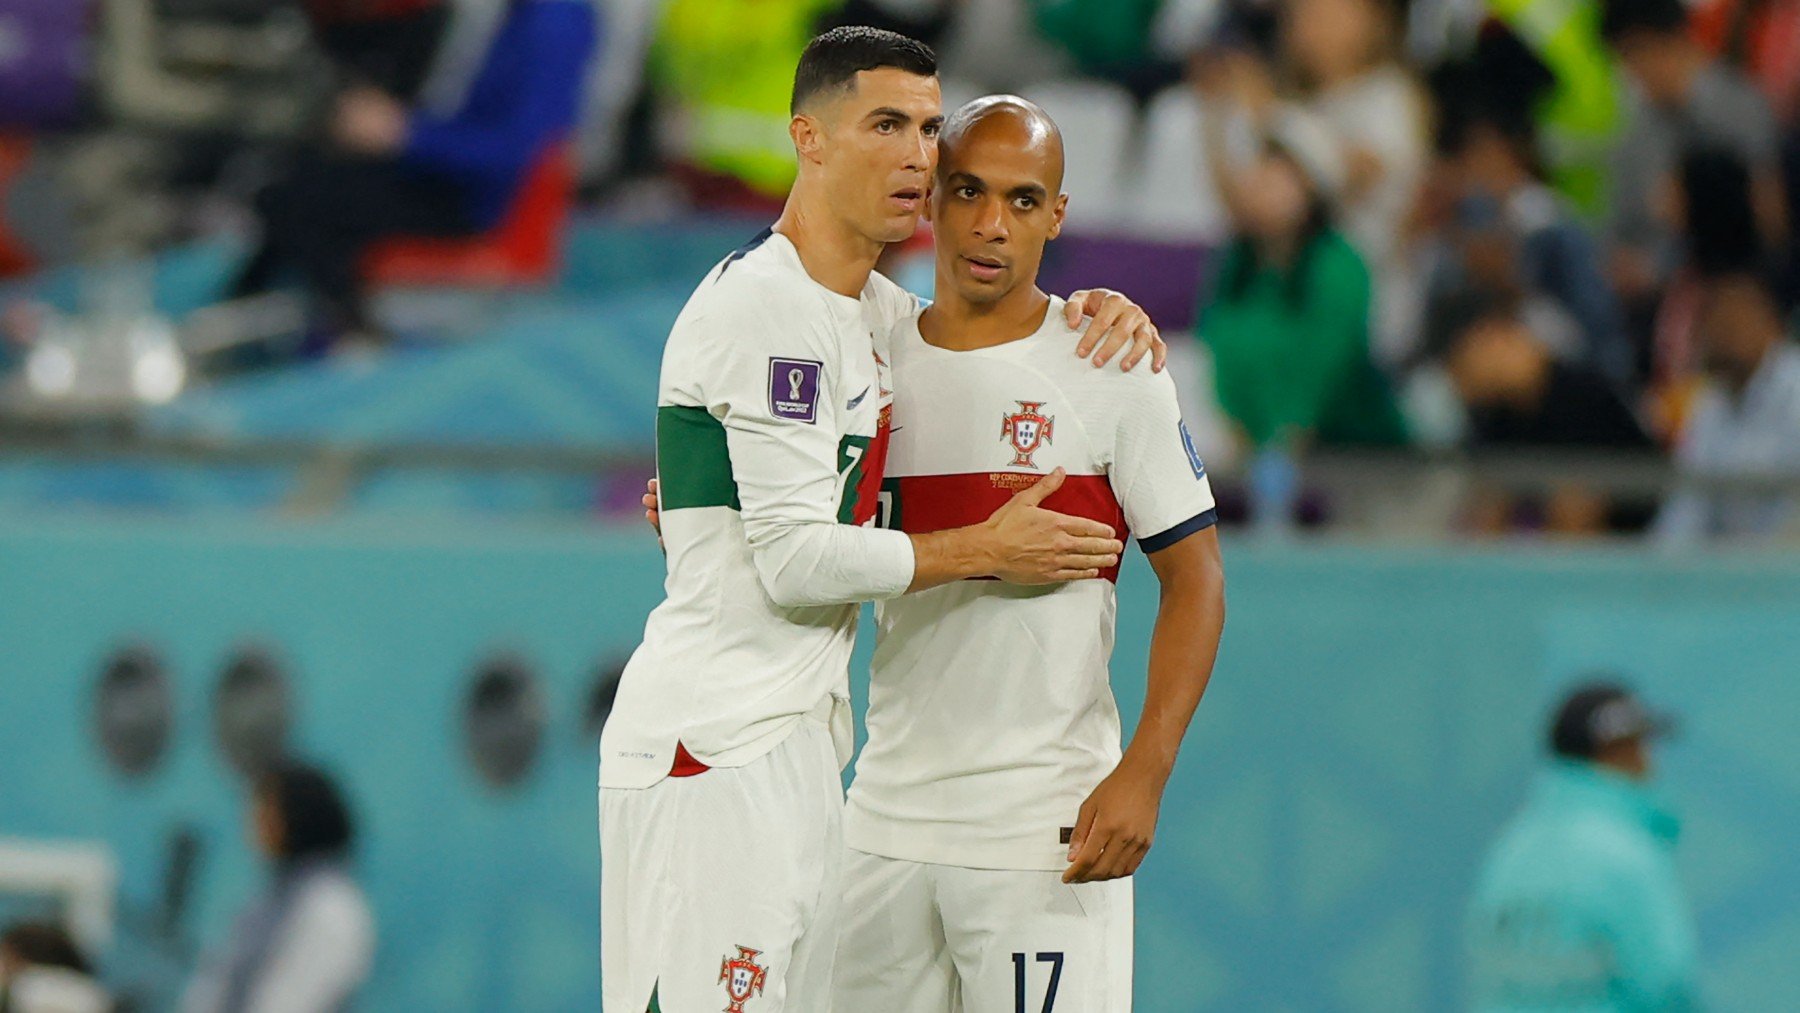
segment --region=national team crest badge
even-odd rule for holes
[[[1017,401],[1020,411],[1004,416],[1001,438],[1010,441],[1015,453],[1011,466],[1017,466],[1037,468],[1032,458],[1040,447],[1052,442],[1054,419],[1041,413],[1044,402]]]
[[[754,961],[761,951],[738,945],[738,957],[723,959],[719,981],[725,984],[728,1002],[722,1013],[745,1013],[745,1003],[755,995],[761,995],[764,989],[767,969]]]

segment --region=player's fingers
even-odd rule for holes
[[[1020,501],[1029,506],[1038,506],[1049,496],[1062,487],[1066,478],[1066,471],[1059,466],[1039,481],[1015,494],[1013,500]]]
[[[1091,881],[1105,881],[1119,878],[1124,875],[1132,850],[1124,834],[1114,831],[1107,834],[1107,842],[1101,858],[1090,875]]]
[[[1117,565],[1119,557],[1117,553],[1103,551],[1099,552],[1087,552],[1070,550],[1056,557],[1056,566],[1065,569],[1079,569],[1102,568]]]
[[[1053,522],[1061,533],[1077,538],[1102,538],[1116,541],[1116,533],[1113,528],[1103,522],[1087,518],[1053,512],[1055,516]]]
[[[1097,816],[1097,806],[1091,798],[1083,801],[1079,808],[1071,834],[1068,850],[1068,860],[1074,861],[1085,844]]]
[[[1116,879],[1131,875],[1141,860],[1144,853],[1144,846],[1124,832],[1115,835],[1109,848],[1109,856],[1104,868],[1109,879]]]
[[[1136,874],[1146,857],[1149,849],[1148,845],[1140,845],[1134,849],[1127,861],[1122,875],[1131,876]]]
[[[1115,558],[1123,551],[1123,544],[1115,539],[1108,537],[1080,537],[1073,542],[1069,551],[1074,554],[1097,556],[1111,556]]]
[[[1080,328],[1084,317],[1088,312],[1088,304],[1092,299],[1094,293],[1089,290],[1084,290],[1071,294],[1065,305],[1065,316],[1068,326],[1072,329]],[[1086,358],[1093,352],[1101,333],[1091,326],[1082,331],[1075,350],[1078,357]]]
[[[1067,845],[1067,860],[1073,861],[1085,843],[1086,838],[1093,821],[1095,808],[1091,800],[1085,800],[1079,808],[1074,825],[1070,829],[1070,835]]]
[[[1051,573],[1046,579],[1045,583],[1059,583],[1098,578],[1102,570],[1090,568],[1091,569],[1060,569]]]
[[[647,494],[653,497],[658,496],[660,484],[658,477],[651,477],[647,482]]]
[[[1160,373],[1165,368],[1168,348],[1166,343],[1161,339],[1159,329],[1155,334],[1156,339],[1152,361],[1152,373]]]
[[[1113,297],[1108,299],[1093,319],[1088,328],[1088,335],[1099,334],[1097,351],[1092,358],[1092,365],[1100,368],[1117,355],[1130,339],[1129,331],[1120,328],[1120,321],[1128,304],[1121,298]]]
[[[1121,362],[1122,371],[1128,372],[1135,368],[1145,357],[1153,352],[1157,342],[1155,328],[1146,315],[1140,314],[1142,318],[1132,332],[1132,346]]]
[[[1091,294],[1090,290],[1081,290],[1071,294],[1066,301],[1064,310],[1066,323],[1071,329],[1079,327]]]
[[[1085,881],[1090,882],[1104,881],[1115,877],[1112,870],[1117,860],[1119,844],[1108,835],[1099,835],[1106,842],[1100,854],[1087,873]]]
[[[1103,857],[1101,840],[1099,836],[1090,834],[1080,851],[1065,872],[1063,878],[1064,883],[1088,882],[1092,879],[1094,870]]]

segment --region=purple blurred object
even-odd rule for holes
[[[0,129],[63,127],[75,121],[86,81],[93,0],[0,0]]]
[[[1196,320],[1196,303],[1211,250],[1199,243],[1179,243],[1066,234],[1048,245],[1038,285],[1045,291],[1062,297],[1080,289],[1102,287],[1119,291],[1145,308],[1161,331],[1191,330]]]

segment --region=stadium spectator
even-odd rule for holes
[[[1611,54],[1601,35],[1600,0],[1481,0],[1495,19],[1480,33],[1477,56],[1499,56],[1503,75],[1517,52],[1524,52],[1546,76],[1544,94],[1512,95],[1519,108],[1529,109],[1543,138],[1548,177],[1587,219],[1603,216],[1611,198],[1610,157],[1624,119],[1626,99]]]
[[[115,1007],[111,997],[96,980],[87,959],[65,931],[51,924],[19,923],[0,933],[0,1011],[7,1013],[107,1013]]]
[[[1330,198],[1343,184],[1345,173],[1338,146],[1316,120],[1295,113],[1279,119],[1263,152],[1248,173],[1234,174],[1237,234],[1222,252],[1210,293],[1200,311],[1200,332],[1213,354],[1216,391],[1221,406],[1256,450],[1283,456],[1301,453],[1312,444],[1398,444],[1405,440],[1405,427],[1384,378],[1371,362],[1369,347],[1370,279],[1361,257],[1332,223]],[[1218,161],[1224,144],[1216,139],[1207,148]]]
[[[1555,345],[1556,350],[1594,369],[1624,389],[1633,380],[1638,357],[1625,332],[1620,308],[1604,277],[1599,249],[1565,200],[1542,180],[1534,127],[1526,109],[1499,96],[1482,95],[1446,112],[1439,142],[1448,159],[1449,188],[1455,200],[1454,226],[1431,275],[1427,290],[1427,321],[1441,321],[1447,307],[1483,289],[1490,292],[1511,290],[1528,299],[1543,301],[1574,324],[1573,340]]]
[[[317,325],[325,335],[372,341],[380,336],[367,311],[359,269],[360,256],[373,241],[392,235],[467,235],[489,228],[500,219],[533,165],[570,134],[576,120],[585,69],[595,43],[594,14],[588,0],[510,0],[506,14],[460,107],[446,117],[406,106],[388,93],[369,87],[350,88],[339,96],[326,149],[301,156],[289,177],[271,186],[257,199],[264,230],[262,245],[238,279],[232,293],[239,298],[271,289],[290,268],[302,276],[316,302]]]
[[[1758,229],[1749,167],[1734,153],[1721,149],[1702,147],[1688,151],[1681,159],[1671,217],[1681,236],[1681,265],[1660,289],[1645,368],[1652,381],[1650,393],[1659,435],[1670,441],[1680,431],[1691,402],[1703,381],[1703,364],[1696,343],[1696,322],[1705,279],[1727,274],[1763,271],[1773,260]]]
[[[1687,9],[1681,0],[1607,0],[1602,30],[1637,86],[1640,98],[1614,156],[1614,196],[1611,220],[1614,281],[1627,301],[1651,300],[1679,263],[1674,202],[1682,157],[1697,148],[1728,150],[1749,167],[1755,218],[1767,242],[1786,244],[1786,213],[1779,172],[1779,139],[1776,124],[1764,99],[1742,75],[1709,55],[1687,31]]]
[[[1374,287],[1372,334],[1377,359],[1384,363],[1400,362],[1415,344],[1420,282],[1409,250],[1406,232],[1429,157],[1428,115],[1424,97],[1412,74],[1398,62],[1396,41],[1399,37],[1392,0],[1288,0],[1281,15],[1281,41],[1288,71],[1300,85],[1297,107],[1323,120],[1340,147],[1346,175],[1339,208],[1344,231],[1368,264]]]
[[[238,916],[228,937],[191,981],[180,1003],[183,1013],[332,1013],[346,1008],[369,974],[375,940],[373,918],[363,893],[352,878],[347,864],[354,841],[354,820],[336,783],[324,771],[286,762],[257,779],[249,812],[249,832],[257,849],[270,861],[270,878],[265,890]]]
[[[1557,357],[1543,337],[1535,333],[1518,306],[1501,301],[1470,313],[1465,324],[1457,328],[1446,359],[1449,376],[1468,411],[1470,443],[1479,447],[1557,447],[1635,450],[1651,448],[1650,439],[1614,385],[1594,368]]]
[[[1695,36],[1709,53],[1734,65],[1742,66],[1761,90],[1779,119],[1791,123],[1800,94],[1800,0],[1701,0],[1693,8],[1691,25]]]
[[[824,16],[817,24],[817,31],[822,32],[838,27],[862,25],[896,32],[916,39],[936,49],[952,26],[956,10],[961,4],[955,0],[846,0],[839,9]]]
[[[1178,63],[1159,57],[1152,36],[1163,0],[1025,0],[1038,31],[1071,58],[1082,74],[1115,82],[1143,100],[1161,88],[1179,80],[1182,72]]]
[[[1332,197],[1344,234],[1360,254],[1373,280],[1371,330],[1376,358],[1391,365],[1404,361],[1415,343],[1421,293],[1405,233],[1426,168],[1428,149],[1426,110],[1422,94],[1393,52],[1394,18],[1388,0],[1289,0],[1279,9],[1278,58],[1272,65],[1247,45],[1197,60],[1196,82],[1205,100],[1222,115],[1264,130],[1274,119],[1306,116],[1319,120],[1337,150],[1335,159],[1342,167],[1342,182]],[[1252,165],[1214,163],[1224,205],[1235,218],[1240,213],[1234,202],[1246,187],[1229,177],[1255,171]],[[1279,85],[1290,79],[1299,89],[1284,102]]]
[[[669,0],[662,14],[650,60],[665,123],[661,129],[672,150],[674,172],[694,202],[704,207],[777,212],[795,178],[793,143],[788,135],[792,74],[819,18],[834,4],[829,0]]]
[[[1648,786],[1653,772],[1650,742],[1668,726],[1621,686],[1600,681],[1579,687],[1560,704],[1549,731],[1550,767],[1540,778],[1530,798],[1490,852],[1479,877],[1469,919],[1468,942],[1473,979],[1472,1009],[1480,1013],[1519,1010],[1687,1011],[1696,1008],[1696,942],[1691,915],[1676,876],[1673,858],[1679,823]]]
[[[1466,416],[1465,441],[1476,449],[1547,449],[1648,452],[1654,446],[1616,386],[1594,368],[1559,357],[1524,304],[1503,298],[1467,307],[1464,322],[1456,327],[1443,365]],[[1540,529],[1563,537],[1642,526],[1642,519],[1630,504],[1614,503],[1579,481],[1559,481],[1541,495],[1508,493],[1486,488],[1475,489],[1468,506],[1468,525],[1474,532],[1497,535],[1524,529]]]
[[[432,66],[440,42],[450,22],[451,6],[444,0],[304,0],[321,47],[351,80],[409,101],[416,97]]]
[[[1685,474],[1703,478],[1769,478],[1800,476],[1800,348],[1794,344],[1768,285],[1753,273],[1735,273],[1706,281],[1697,326],[1699,347],[1709,379],[1678,442],[1677,460]],[[1657,520],[1657,534],[1666,544],[1687,544],[1718,536],[1767,536],[1777,533],[1796,516],[1794,497],[1775,493],[1688,491],[1671,498]]]

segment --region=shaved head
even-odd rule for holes
[[[1064,173],[1064,146],[1060,129],[1044,110],[1035,103],[1015,95],[991,95],[972,100],[954,111],[944,123],[939,138],[939,176],[945,178],[954,171],[960,149],[981,144],[998,144],[1040,159],[1042,175],[1052,197],[1059,193]]]
[[[955,301],[965,309],[984,312],[999,306],[1023,307],[1029,316],[1048,302],[1035,283],[1046,243],[1060,235],[1068,199],[1063,193],[1064,147],[1060,130],[1041,107],[1014,95],[994,95],[970,101],[949,116],[940,132],[936,181],[929,207],[936,237],[939,302]]]

